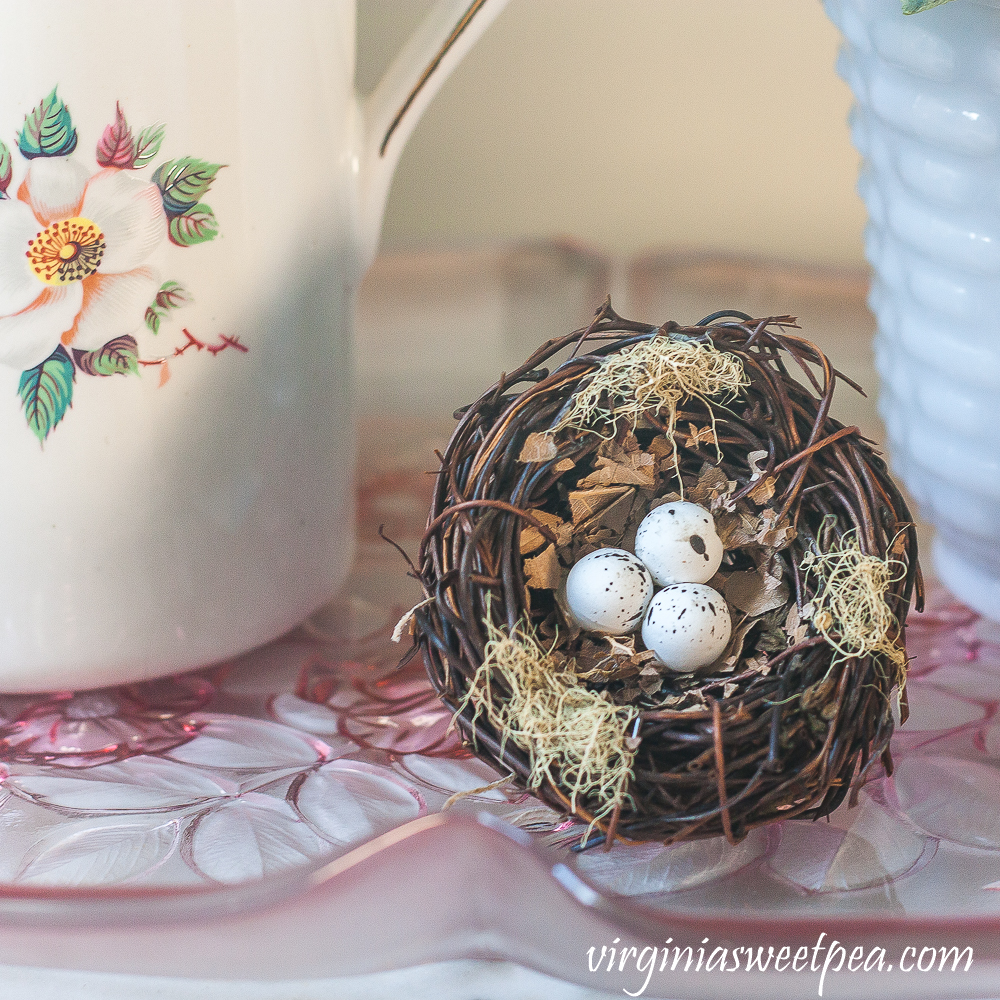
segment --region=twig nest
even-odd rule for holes
[[[659,591],[652,600],[642,624],[642,640],[646,647],[654,653],[658,662],[672,671],[687,673],[712,664],[725,652],[731,636],[731,617],[724,598],[709,586],[699,583],[672,584]]]
[[[635,540],[635,554],[649,570],[656,584],[662,587],[676,583],[708,583],[720,568],[724,551],[711,514],[705,507],[692,503],[678,500],[663,504],[653,509],[640,523]]]
[[[573,619],[581,628],[609,635],[625,635],[639,628],[653,594],[653,580],[648,569],[636,555],[618,548],[602,548],[589,553],[573,565],[566,580],[566,600]]]
[[[608,302],[587,328],[542,345],[520,368],[499,380],[463,411],[442,459],[425,535],[412,570],[422,583],[425,601],[413,610],[409,628],[433,684],[476,754],[557,809],[577,814],[610,839],[677,841],[724,834],[734,843],[756,826],[789,817],[819,818],[855,796],[868,778],[890,769],[894,703],[906,718],[905,622],[912,594],[922,599],[914,522],[872,443],[831,415],[835,385],[849,381],[797,330],[793,318],[719,313],[692,327],[641,324],[618,317]],[[640,566],[645,558],[666,586],[640,617],[649,593]],[[674,566],[691,557],[699,575],[673,586]],[[666,536],[656,526],[673,517],[678,530]],[[644,620],[641,635],[627,630]]]

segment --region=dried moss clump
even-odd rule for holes
[[[634,754],[628,747],[628,728],[639,713],[634,707],[619,708],[606,698],[582,685],[571,667],[543,648],[533,630],[518,625],[510,634],[490,621],[484,658],[458,710],[459,714],[471,703],[475,708],[474,720],[484,713],[505,744],[509,738],[530,756],[528,787],[535,791],[547,780],[568,790],[572,810],[586,803],[597,821],[610,815],[626,798]],[[494,690],[496,680],[505,696]]]
[[[589,430],[602,423],[606,434],[613,434],[618,421],[625,420],[634,428],[643,414],[651,412],[659,413],[672,434],[676,425],[677,404],[688,398],[720,397],[722,401],[731,399],[748,383],[740,359],[719,350],[709,341],[660,337],[640,342],[602,359],[599,367],[591,378],[572,395],[571,402],[552,428],[554,433],[567,428]]]
[[[806,586],[814,578],[817,587],[816,595],[803,611],[803,618],[810,619],[835,652],[831,666],[853,657],[885,656],[893,666],[893,683],[904,683],[906,656],[902,643],[899,623],[886,601],[891,585],[905,579],[907,565],[900,559],[863,553],[855,529],[842,535],[827,551],[808,550],[798,565],[806,574]]]

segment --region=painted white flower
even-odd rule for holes
[[[43,362],[59,345],[92,351],[116,337],[133,333],[142,323],[145,310],[159,288],[159,275],[144,263],[167,238],[167,223],[158,187],[123,170],[108,167],[90,176],[83,165],[63,156],[34,158],[15,199],[0,200],[0,363],[24,372]]]

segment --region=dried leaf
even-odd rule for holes
[[[633,636],[628,636],[623,640],[615,636],[608,635],[604,637],[609,644],[611,655],[621,655],[630,658],[635,654],[635,640]]]
[[[808,633],[808,624],[802,621],[796,604],[794,602],[790,605],[783,629],[789,638],[789,645],[795,645],[805,639]]]
[[[762,619],[762,630],[756,641],[757,652],[772,653],[780,652],[787,648],[788,638],[781,626],[785,616],[780,607],[764,615]]]
[[[644,451],[627,456],[627,463],[617,462],[606,456],[597,456],[595,470],[577,483],[578,488],[585,488],[594,486],[625,485],[652,486],[655,481],[655,469],[653,457]]]
[[[415,612],[422,607],[434,602],[435,598],[431,597],[417,604],[398,621],[391,636],[391,641],[395,643],[400,643],[404,634],[413,635],[414,631]]]
[[[635,666],[640,667],[646,663],[656,659],[656,654],[650,650],[644,650],[636,653],[631,657],[629,663]]]
[[[687,444],[688,447],[695,448],[703,441],[710,444],[717,444],[717,439],[715,433],[710,425],[698,428],[692,423],[688,423],[689,430]]]
[[[672,469],[675,450],[672,440],[663,434],[659,434],[652,439],[647,450],[659,463],[667,459]]]
[[[555,546],[551,544],[536,557],[525,560],[524,565],[527,585],[532,588],[558,590],[561,580],[561,570]]]
[[[579,525],[591,519],[627,494],[631,494],[635,491],[625,486],[616,486],[612,487],[594,487],[584,490],[571,491],[568,496],[573,523]]]
[[[526,525],[521,531],[519,543],[520,555],[527,555],[539,549],[546,540],[539,530],[530,525]]]
[[[626,528],[635,506],[635,490],[630,490],[626,494],[603,510],[594,518],[584,526],[588,537],[592,537],[596,529],[611,532],[614,539],[619,538]]]
[[[801,620],[798,608],[796,604],[792,603],[789,608],[783,628],[786,633],[790,635],[794,633],[795,629],[799,626]]]
[[[709,510],[714,513],[722,512],[729,513],[736,511],[736,503],[731,499],[731,495],[738,485],[736,481],[730,480],[727,485],[727,489],[719,493],[710,499],[709,504]]]
[[[662,684],[662,677],[659,671],[653,665],[647,665],[640,670],[639,675],[639,685],[642,692],[648,696],[653,694],[658,691]]]
[[[534,518],[553,530],[557,537],[556,546],[561,547],[569,545],[572,539],[572,526],[563,521],[560,517],[540,509],[534,509],[530,512]],[[525,555],[537,551],[547,540],[538,529],[529,524],[525,523],[520,533],[520,554]]]
[[[641,688],[637,685],[633,683],[628,683],[621,691],[612,693],[612,699],[615,704],[622,705],[629,705],[636,701],[640,696],[642,692]]]
[[[731,672],[739,662],[747,636],[754,627],[759,624],[760,619],[746,616],[733,630],[724,652],[706,673],[713,674]]]
[[[723,687],[723,698],[728,699],[738,689],[738,683],[731,681],[725,683]]]
[[[774,609],[782,607],[788,599],[788,589],[783,581],[759,570],[733,572],[727,580],[724,593],[728,602],[752,617],[756,617]]]
[[[753,544],[757,539],[760,529],[760,521],[742,512],[720,513],[715,516],[716,529],[726,551],[744,547]]]
[[[743,666],[743,672],[756,673],[767,675],[770,671],[767,655],[762,653],[747,659]]]
[[[571,458],[567,457],[557,462],[553,467],[556,472],[563,473],[567,472],[575,467],[575,463]]]
[[[699,504],[706,505],[712,500],[729,490],[729,481],[724,471],[720,468],[706,463],[702,468],[697,482],[688,492],[687,499]]]
[[[667,709],[678,710],[678,706],[682,705],[686,699],[686,695],[670,694],[660,699],[655,706],[660,709]]]
[[[746,495],[756,503],[761,506],[770,500],[774,495],[776,486],[776,482],[774,476],[768,476],[759,480],[752,490]]]
[[[751,481],[755,481],[761,478],[763,474],[763,470],[759,467],[759,463],[767,460],[769,452],[763,450],[759,450],[748,453],[747,458],[748,463],[751,473]]]
[[[662,497],[653,499],[648,506],[648,510],[651,511],[662,504],[680,501],[682,496],[675,491],[666,494]]]
[[[578,654],[573,658],[577,661],[576,674],[582,681],[606,683],[634,678],[638,673],[640,668],[629,661],[622,661],[616,657],[606,656],[596,661],[591,657],[582,657]]]
[[[526,439],[517,460],[523,463],[530,463],[548,461],[554,459],[558,456],[558,448],[553,436],[549,433],[543,432],[532,432]]]
[[[780,551],[788,547],[796,537],[796,532],[794,527],[790,524],[786,524],[785,526],[761,532],[758,536],[756,540],[760,545]]]

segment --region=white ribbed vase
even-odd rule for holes
[[[874,270],[869,303],[877,318],[876,359],[882,382],[879,409],[886,426],[892,465],[937,533],[933,554],[937,574],[959,598],[991,618],[1000,620],[1000,10],[991,4],[959,0],[917,15],[903,16],[898,0],[825,0],[826,11],[845,37],[837,68],[857,99],[851,117],[853,143],[865,159],[858,187],[867,207],[866,255]]]

